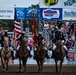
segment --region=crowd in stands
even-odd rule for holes
[[[42,20],[41,22],[42,28],[46,29],[44,28],[46,28],[48,33],[50,37],[49,41],[50,40],[51,41],[48,47],[48,48],[52,50],[52,45],[55,41],[57,39],[56,35],[58,34],[57,31],[60,31],[60,35],[59,33],[61,39],[63,43],[64,44],[65,44],[68,49],[68,50],[73,49],[74,49],[75,41],[75,31],[74,30],[75,24],[72,19],[69,21],[64,21],[64,22],[60,20],[59,20],[56,22],[52,21],[48,22],[49,21],[44,21]]]

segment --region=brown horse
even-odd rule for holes
[[[29,56],[29,52],[28,52],[27,48],[25,45],[27,42],[26,38],[22,38],[22,41],[20,45],[20,48],[18,52],[18,57],[19,57],[19,72],[26,72],[26,63],[27,63],[27,60]],[[21,61],[22,61],[22,64],[21,64]],[[22,66],[23,65],[23,66]]]
[[[9,37],[4,37],[4,46],[1,52],[1,59],[2,67],[4,72],[8,72],[8,63],[11,56],[11,51],[9,47]]]
[[[46,54],[46,53],[44,49],[46,42],[43,40],[42,39],[40,46],[40,48],[39,46],[37,51],[36,49],[35,55],[36,61],[38,65],[38,72],[42,72],[43,70],[43,65],[45,60]]]
[[[55,51],[54,52],[54,56],[56,68],[56,73],[58,73],[58,67],[57,63],[60,59],[60,68],[59,73],[62,74],[62,64],[64,60],[65,54],[65,50],[63,49],[63,45],[61,41],[62,40],[58,40],[56,44],[57,47]]]

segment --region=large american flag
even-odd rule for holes
[[[15,48],[17,48],[20,42],[21,41],[17,41],[15,40],[21,36],[21,27],[19,22],[15,20],[14,23],[14,30],[15,42]]]

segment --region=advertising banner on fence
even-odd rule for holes
[[[34,8],[27,8],[26,11],[26,19],[32,19],[33,15],[33,11],[34,13],[34,18],[38,18],[38,9]]]
[[[62,19],[62,8],[40,8],[40,19],[49,20],[53,20]]]
[[[18,19],[25,19],[26,11],[26,9],[24,8],[15,8],[15,11]]]
[[[55,7],[59,8],[62,8],[64,4],[63,1],[64,0],[39,0],[40,2],[40,8],[57,8]]]
[[[76,7],[76,0],[63,0],[64,2],[64,6]]]
[[[0,7],[0,19],[14,19],[14,8],[12,7]]]
[[[16,11],[15,9],[17,16],[17,18],[20,19],[32,19],[32,15],[34,11],[34,17],[37,18],[38,18],[38,9],[36,8],[16,8]]]
[[[68,60],[69,65],[70,64],[74,64],[74,53],[76,52],[68,52],[69,59]]]
[[[76,12],[75,8],[66,8],[64,9],[63,10],[63,20],[72,20],[70,19],[75,20],[76,20]]]

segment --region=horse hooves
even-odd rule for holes
[[[40,70],[37,71],[40,72]]]
[[[26,71],[23,71],[23,73],[26,73]]]
[[[8,73],[8,71],[5,72]]]
[[[59,73],[57,70],[56,73]]]
[[[62,74],[61,70],[60,72],[59,70],[59,74]]]
[[[1,70],[4,72],[6,72],[6,70],[4,69]]]
[[[43,73],[43,71],[40,71],[40,73]]]
[[[19,70],[20,73],[24,71],[20,70]]]

